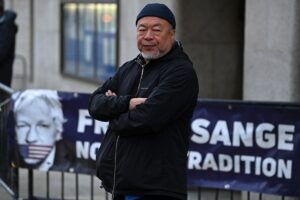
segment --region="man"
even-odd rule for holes
[[[63,126],[64,120],[61,104],[57,92],[49,90],[26,90],[21,93],[15,101],[14,106],[16,140],[18,145],[20,155],[22,159],[21,166],[23,162],[25,166],[48,171],[54,162],[56,149],[56,143],[62,139]]]
[[[0,81],[1,83],[6,85],[7,86],[11,86],[12,72],[12,68],[15,52],[15,39],[17,31],[17,27],[15,23],[16,15],[13,11],[4,11],[4,0],[0,0]]]
[[[89,111],[92,117],[98,120],[110,122],[108,130],[97,154],[97,175],[102,181],[103,188],[112,193],[114,199],[164,200],[171,199],[187,199],[186,165],[189,137],[190,120],[197,101],[198,89],[198,81],[191,62],[179,43],[175,41],[175,33],[176,23],[175,18],[171,10],[163,4],[148,4],[141,11],[136,18],[137,32],[137,47],[141,53],[134,59],[126,63],[118,69],[114,77],[108,80],[92,94],[89,104]]]
[[[64,124],[66,120],[64,117],[62,105],[60,101],[60,97],[57,91],[49,90],[25,90],[19,94],[17,93],[13,94],[14,102],[14,109],[15,133],[18,150],[16,160],[20,167],[24,167],[46,171],[50,170],[61,171],[86,173],[90,173],[94,171],[94,161],[80,158],[76,158],[76,150],[74,142],[65,138],[63,139]]]

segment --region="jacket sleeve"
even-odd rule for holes
[[[165,126],[171,123],[176,123],[176,120],[182,119],[183,115],[187,114],[186,110],[193,109],[196,104],[198,93],[198,82],[196,74],[192,67],[183,65],[180,65],[162,74],[158,85],[152,92],[145,102],[145,103],[139,105],[134,109],[122,114],[111,122],[111,128],[120,134],[134,134],[152,132],[158,132]]]
[[[7,58],[8,53],[9,53],[11,48],[13,48],[14,42],[14,37],[15,37],[13,32],[8,28],[6,24],[0,24],[0,62]]]
[[[3,15],[4,19],[0,24],[0,62],[7,58],[8,54],[10,54],[11,49],[15,48],[15,36],[17,32],[18,29],[15,23],[14,22],[17,16],[15,12],[6,10]]]
[[[105,91],[110,90],[116,93],[117,93],[118,89],[118,73],[113,77],[108,80],[92,94],[89,101],[88,110],[91,116],[95,119],[103,121],[108,121],[113,119],[120,115],[120,114],[125,112],[128,111],[130,96],[105,96]]]

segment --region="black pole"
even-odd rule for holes
[[[216,189],[215,195],[216,193],[215,197],[215,200],[218,200],[219,198],[219,189]]]
[[[28,198],[30,199],[34,199],[33,196],[34,196],[33,193],[34,193],[33,190],[33,169],[29,169],[28,172]]]
[[[17,166],[12,166],[11,171],[11,175],[12,183],[13,187],[12,185],[13,190],[15,193],[15,199],[18,199],[19,197],[19,168],[15,167]]]
[[[201,200],[201,194],[202,192],[201,187],[198,187],[198,200]]]
[[[94,200],[94,194],[93,196],[94,193],[94,189],[93,191],[94,185],[94,180],[93,182],[94,178],[93,180],[93,174],[91,174],[91,200]]]
[[[49,171],[47,171],[47,172],[46,176],[47,174],[46,180],[46,184],[47,192],[46,190],[47,194],[45,195],[47,195],[47,199],[49,199],[50,195],[49,192],[50,188],[49,181],[50,183],[49,178]]]
[[[62,170],[61,175],[61,181],[62,179],[61,183],[62,181],[61,186],[61,199],[64,199],[64,173]]]
[[[79,183],[78,178],[78,174],[76,171],[76,177],[75,175],[76,181],[75,180],[76,184],[76,200],[80,199],[79,198],[79,190],[78,192],[79,188]]]

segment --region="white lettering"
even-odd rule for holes
[[[96,153],[101,144],[100,142],[95,142],[91,144],[90,143],[89,141],[83,141],[85,142],[80,141],[76,141],[76,157],[78,158],[89,159],[96,160]]]
[[[105,134],[108,128],[108,122],[96,121],[95,120],[94,133],[97,134]]]
[[[241,169],[240,162],[240,156],[239,155],[235,155],[234,158],[234,172],[236,173],[240,173],[240,167]]]
[[[83,142],[83,143],[80,141],[76,141],[76,154],[77,158],[81,158],[88,159],[89,146],[89,142],[87,141]]]
[[[85,126],[92,126],[93,124],[93,120],[90,116],[88,112],[88,110],[84,109],[79,109],[79,118],[78,122],[77,131],[80,133],[84,133],[85,131]]]
[[[269,123],[262,123],[258,125],[256,129],[256,142],[259,147],[266,149],[271,148],[275,146],[275,134],[271,132],[274,128],[274,125],[273,125]]]
[[[96,160],[96,153],[97,151],[100,147],[100,143],[98,142],[94,142],[90,147],[90,151],[89,151],[90,153],[90,157],[92,160]]]
[[[283,178],[290,179],[292,178],[292,161],[287,159],[286,164],[284,160],[280,159],[278,161],[278,166],[277,175],[279,178]]]
[[[206,170],[210,168],[215,171],[219,170],[218,169],[217,164],[212,153],[207,153],[204,159],[202,167],[203,170]]]
[[[221,142],[222,143],[226,146],[230,146],[231,144],[230,138],[229,135],[228,127],[226,121],[221,120],[219,121],[218,121],[212,133],[210,144],[217,144],[217,142]]]
[[[256,175],[260,175],[261,173],[261,162],[262,158],[261,157],[257,157],[256,159],[255,166],[255,173]]]
[[[271,158],[267,158],[263,160],[262,165],[262,170],[265,176],[271,177],[275,175],[276,173],[276,163],[275,159]]]
[[[278,124],[277,129],[276,129],[274,124],[268,123],[259,123],[255,129],[254,123],[250,122],[243,123],[239,121],[233,122],[232,130],[229,129],[227,122],[223,120],[219,120],[212,129],[211,134],[208,128],[211,123],[209,122],[211,121],[201,118],[200,119],[196,119],[191,123],[191,127],[194,134],[191,137],[191,141],[195,143],[202,144],[208,143],[213,145],[221,143],[225,146],[231,146],[238,147],[242,145],[246,147],[253,147],[255,143],[259,147],[265,149],[270,149],[276,147],[280,150],[293,151],[294,149],[294,145],[293,141],[294,139],[295,125]],[[273,131],[277,130],[277,134]]]
[[[208,120],[204,119],[197,119],[193,121],[191,125],[192,130],[195,134],[192,135],[191,140],[196,143],[201,144],[207,143],[209,140],[210,136],[209,132],[204,128],[207,128],[209,126],[210,122]]]
[[[197,170],[206,170],[210,169],[214,171],[225,172],[233,172],[239,174],[251,174],[251,175],[271,177],[275,176],[282,179],[292,179],[292,171],[293,161],[291,160],[275,159],[270,157],[265,158],[246,155],[235,155],[233,156],[225,154],[219,154],[215,155],[212,153],[208,153],[202,156],[202,154],[194,151],[190,151],[188,155],[188,169]]]
[[[293,134],[295,131],[295,126],[291,125],[279,125],[278,128],[278,136],[279,134],[278,143],[278,149],[283,150],[293,151],[294,147],[293,143],[287,143],[293,141]]]
[[[219,154],[218,160],[219,164],[219,170],[221,171],[228,172],[232,170],[233,166],[233,161],[231,156],[223,154]]]
[[[241,155],[241,161],[244,161],[245,167],[245,174],[250,174],[251,172],[251,162],[254,162],[255,161],[255,157],[253,156],[247,156],[243,155],[242,157]]]
[[[246,123],[246,128],[244,128],[242,122],[234,122],[233,127],[233,146],[240,146],[240,142],[242,141],[244,145],[244,146],[248,147],[252,147],[253,145],[253,135],[254,127],[253,123]]]
[[[202,157],[200,153],[194,151],[190,151],[188,155],[189,155],[188,158],[188,169],[201,169],[200,164],[202,160]]]

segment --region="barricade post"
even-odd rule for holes
[[[10,109],[10,97],[13,92],[13,90],[9,87],[1,83],[0,84],[0,182],[2,187],[12,196],[16,198],[18,197],[18,170],[9,160],[8,148],[7,125],[8,116]]]

